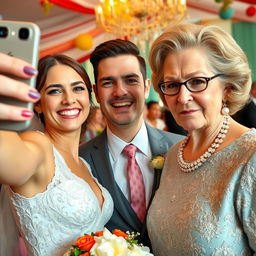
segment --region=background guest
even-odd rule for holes
[[[179,125],[178,125],[168,108],[164,107],[162,112],[163,118],[165,122],[166,126],[165,130],[169,132],[173,132],[174,133],[183,135],[187,135],[187,131],[186,131]]]
[[[147,103],[147,115],[145,121],[151,126],[155,128],[157,128],[163,130],[166,128],[166,124],[164,122],[161,118],[161,108],[158,102],[156,101],[150,101],[148,102]]]
[[[79,143],[85,143],[97,136],[105,129],[106,125],[105,120],[100,108],[97,106],[93,106],[95,107],[92,107],[89,115],[86,127],[86,130],[84,134],[81,138],[81,142]]]
[[[251,128],[256,128],[256,81],[252,83],[251,91],[250,94],[251,96],[248,102],[244,107],[232,116],[236,121],[245,126]]]
[[[152,243],[154,255],[158,256],[175,255],[254,255],[256,251],[256,236],[255,227],[256,205],[256,129],[250,129],[234,121],[228,114],[233,114],[247,102],[251,85],[251,74],[246,56],[231,36],[220,28],[215,26],[204,26],[192,24],[179,24],[164,33],[153,43],[150,53],[150,63],[154,88],[159,92],[163,102],[167,105],[178,124],[188,131],[188,136],[182,141],[171,147],[167,154],[159,188],[152,202],[148,215],[148,231]]]
[[[255,80],[252,84],[251,93],[250,92],[253,102],[254,100],[255,105],[256,103],[256,82]]]

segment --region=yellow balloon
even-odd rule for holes
[[[88,50],[92,48],[93,44],[93,40],[91,35],[87,34],[80,34],[80,35],[76,37],[75,42],[75,46],[82,50]]]

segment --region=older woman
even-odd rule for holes
[[[150,63],[153,73],[152,77],[154,86],[178,123],[188,132],[187,138],[173,146],[168,152],[160,185],[149,211],[147,223],[155,256],[180,255],[253,255],[256,251],[256,130],[245,127],[234,121],[229,115],[239,110],[246,102],[249,96],[251,78],[246,56],[230,35],[217,27],[186,24],[180,24],[165,32],[153,43],[150,54]]]

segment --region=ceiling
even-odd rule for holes
[[[40,0],[27,0],[20,2],[20,0],[1,0],[0,14],[2,17],[2,19],[15,20],[19,20],[35,22],[39,22],[43,20],[70,12],[70,10],[54,5],[50,12],[48,16],[44,14],[43,9],[40,5]],[[188,16],[191,16],[193,18],[218,18],[218,11],[221,7],[221,3],[216,3],[215,0],[187,0],[188,10]],[[253,18],[246,17],[245,10],[249,5],[241,1],[243,0],[234,0],[232,5],[235,10],[235,14],[240,16],[241,19],[246,20],[250,22],[256,22],[256,16],[252,17]],[[90,5],[91,9],[98,1],[96,0],[72,0],[74,1],[87,6]],[[255,2],[256,5],[256,0],[246,0],[249,2]]]
[[[45,15],[43,9],[40,5],[40,0],[27,0],[20,2],[20,0],[1,0],[0,11],[0,19],[11,20],[29,21],[37,23],[41,29],[42,36],[40,43],[40,48],[41,56],[58,52],[61,52],[82,61],[93,49],[86,51],[82,51],[74,46],[74,40],[80,33],[89,33],[93,38],[95,47],[101,42],[107,40],[106,33],[104,33],[97,28],[94,15],[86,14],[69,10],[55,5],[50,9],[49,15]],[[216,3],[215,0],[187,0],[187,5],[188,7],[186,21],[210,20],[219,19],[218,12],[221,7],[221,3]],[[248,5],[237,0],[233,2],[236,17],[242,20],[248,19],[245,14],[245,10]],[[92,9],[99,0],[71,0],[81,4]],[[249,19],[250,22],[256,22],[256,14],[253,18]],[[256,2],[256,0],[249,0]]]
[[[66,9],[59,7],[56,5],[54,5],[49,15],[47,16],[44,14],[43,9],[40,5],[38,0],[28,0],[22,1],[22,5],[20,1],[21,0],[1,0],[0,13],[2,17],[2,19],[9,20],[13,20],[28,21],[35,22],[53,17],[57,15],[64,14],[71,11]]]

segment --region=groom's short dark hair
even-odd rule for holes
[[[133,43],[131,41],[119,39],[114,39],[116,40],[111,40],[104,42],[97,46],[93,52],[92,52],[90,57],[90,61],[93,66],[95,83],[97,83],[98,72],[98,68],[99,62],[107,58],[112,57],[116,57],[122,55],[132,55],[136,57],[139,63],[140,68],[144,81],[146,80],[146,63],[143,57],[140,56],[140,52],[137,46]]]

